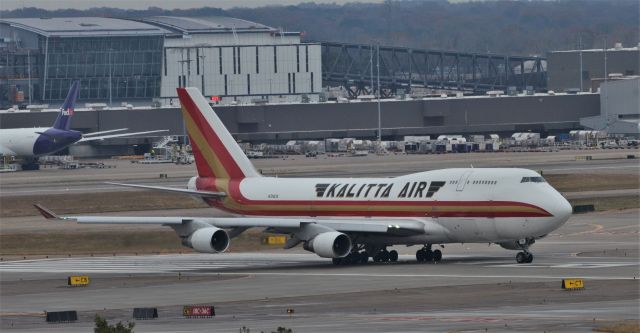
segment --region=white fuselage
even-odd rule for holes
[[[240,215],[251,216],[273,216],[330,218],[384,218],[391,225],[396,218],[407,218],[436,223],[448,230],[446,234],[428,234],[405,237],[378,236],[381,242],[392,244],[454,243],[465,242],[503,242],[521,239],[541,237],[565,223],[571,214],[571,205],[535,172],[524,169],[481,169],[447,169],[423,172],[392,178],[282,178],[266,177],[246,178],[240,181],[214,181],[215,188],[202,186],[208,182],[193,178],[188,186],[193,189],[225,191],[229,196],[224,200],[205,200],[211,205]]]
[[[49,129],[48,127],[42,127],[38,128],[27,128],[5,129],[0,130],[0,155],[27,157],[33,157],[34,146],[36,141],[40,135],[38,132],[42,133]]]

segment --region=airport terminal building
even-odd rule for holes
[[[227,17],[194,18],[174,17],[151,17],[137,20],[96,17],[72,17],[68,18],[36,18],[0,19],[0,54],[4,64],[0,68],[0,95],[7,99],[1,104],[48,103],[63,100],[73,79],[81,79],[80,100],[112,103],[145,101],[148,105],[152,99],[162,104],[170,104],[176,96],[175,87],[198,86],[205,95],[223,103],[265,101],[292,102],[304,100],[317,100],[322,85],[320,44],[301,43],[299,32],[286,32],[253,22]]]
[[[51,123],[73,80],[81,80],[78,110],[73,122],[74,129],[89,132],[126,128],[135,131],[166,129],[170,135],[185,135],[176,94],[176,87],[193,86],[199,88],[220,113],[222,120],[237,139],[254,142],[275,142],[343,137],[377,138],[377,103],[369,97],[348,99],[328,96],[335,92],[323,87],[323,70],[327,74],[338,60],[352,64],[372,56],[369,52],[362,53],[360,58],[349,57],[344,52],[331,58],[325,50],[338,48],[344,51],[350,46],[301,42],[301,33],[284,31],[253,22],[229,17],[179,17],[159,16],[134,19],[92,17],[0,19],[0,111],[0,128],[32,127],[36,124],[44,126]],[[638,136],[638,107],[632,103],[638,100],[638,79],[610,84],[604,96],[596,89],[588,89],[594,78],[604,77],[604,51],[586,50],[582,52],[584,92],[575,91],[580,85],[580,67],[575,65],[579,55],[574,51],[550,52],[548,59],[548,85],[555,93],[536,92],[530,89],[522,90],[490,91],[481,96],[463,96],[462,92],[424,96],[400,95],[385,99],[381,106],[382,134],[387,140],[409,135],[474,134],[498,134],[508,136],[515,132],[534,132],[551,135],[587,128],[607,131],[612,134]],[[637,67],[638,47],[607,50],[608,72],[633,76],[640,71]],[[108,147],[148,143],[146,139],[112,139],[91,144],[97,154],[115,151]],[[349,71],[334,70],[334,79],[349,84]],[[367,69],[359,75],[365,79],[372,68]]]
[[[604,81],[605,76],[615,75],[620,76],[634,76],[640,74],[640,50],[639,46],[629,47],[625,47],[620,43],[616,43],[613,48],[603,49],[570,50],[562,51],[553,51],[548,53],[548,66],[547,70],[548,84],[549,89],[557,92],[570,90],[597,91],[600,83]]]

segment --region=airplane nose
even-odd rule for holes
[[[554,203],[553,208],[551,212],[557,220],[559,224],[562,224],[568,220],[572,214],[573,209],[570,203],[559,193],[557,193],[557,198],[554,198]]]
[[[563,197],[562,198],[559,210],[559,215],[567,219],[572,215],[573,211],[572,205]]]

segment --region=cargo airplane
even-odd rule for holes
[[[107,139],[109,138],[124,137],[161,132],[165,132],[168,130],[159,130],[129,133],[107,134],[128,130],[126,128],[82,134],[84,133],[70,129],[70,124],[71,118],[74,114],[75,104],[79,91],[79,81],[74,81],[52,127],[17,128],[13,129],[0,129],[0,155],[17,157],[27,160],[23,167],[25,169],[38,169],[37,157],[52,154],[61,150],[75,143]]]
[[[375,261],[397,261],[398,252],[386,248],[395,245],[423,245],[416,253],[417,261],[430,262],[442,260],[442,252],[434,246],[450,243],[496,243],[507,249],[520,251],[515,258],[518,263],[530,263],[534,259],[528,248],[537,240],[566,223],[573,210],[565,198],[534,171],[514,168],[462,168],[428,171],[391,178],[287,178],[262,176],[254,167],[197,88],[177,88],[183,115],[195,158],[198,175],[190,179],[185,189],[129,184],[117,184],[138,188],[176,192],[198,197],[210,206],[235,214],[235,217],[149,217],[127,216],[58,216],[43,206],[35,205],[47,219],[71,220],[80,223],[160,224],[172,227],[185,245],[199,252],[212,253],[224,252],[233,238],[250,228],[264,228],[267,232],[289,235],[284,249],[302,244],[304,249],[333,260],[334,264],[365,263],[371,258]]]

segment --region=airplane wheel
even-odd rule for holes
[[[336,266],[341,264],[342,262],[342,258],[333,258],[332,261],[333,264],[336,265]]]
[[[434,258],[434,252],[430,250],[426,250],[428,251],[425,251],[425,261],[428,262],[433,262]]]
[[[526,255],[525,262],[527,263],[531,263],[533,260],[533,255],[531,253],[527,253]]]
[[[424,251],[421,249],[416,252],[416,260],[419,262],[424,262],[425,260],[425,251]]]
[[[389,261],[390,257],[390,253],[386,250],[382,251],[381,251],[379,255],[380,256],[380,260],[381,262],[385,262]]]
[[[368,261],[369,257],[367,253],[365,252],[364,251],[361,255],[360,262],[362,264],[366,264]]]
[[[527,258],[524,252],[519,252],[516,256],[516,262],[519,263],[525,263]]]
[[[341,263],[344,265],[349,265],[353,264],[355,260],[354,256],[350,254],[345,257],[343,257]]]
[[[433,259],[435,262],[439,262],[442,258],[442,253],[441,251],[436,249],[436,250],[433,251]]]
[[[361,263],[363,256],[361,253],[353,253],[352,256],[351,260],[353,264],[357,264]]]
[[[390,261],[395,262],[398,260],[398,255],[397,251],[393,250],[389,252],[389,257]]]

